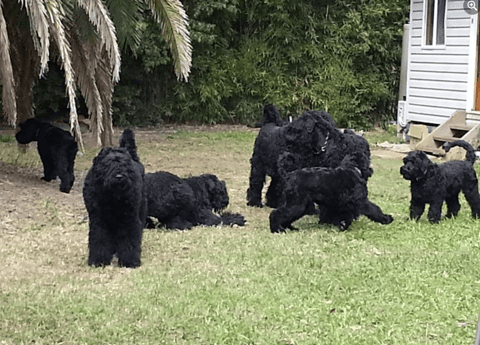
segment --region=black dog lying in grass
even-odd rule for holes
[[[425,209],[426,204],[430,205],[428,213],[428,218],[430,222],[435,223],[440,222],[443,203],[446,202],[447,206],[447,218],[453,217],[457,215],[460,209],[459,194],[462,191],[471,208],[472,218],[480,218],[480,198],[478,190],[478,182],[476,173],[473,167],[476,157],[473,148],[468,142],[462,140],[458,140],[444,145],[444,149],[448,152],[452,147],[459,146],[465,149],[467,153],[465,161],[451,161],[440,164],[436,164],[431,161],[424,152],[418,151],[411,151],[403,160],[404,164],[399,171],[403,177],[411,182],[411,193],[410,216],[411,219],[419,220]]]
[[[245,225],[246,222],[243,216],[239,214],[224,213],[219,216],[211,211],[219,212],[228,206],[229,200],[225,182],[219,180],[215,175],[207,174],[183,179],[171,173],[161,171],[159,172],[146,174],[145,180],[147,188],[148,216],[155,218],[168,229],[188,229],[194,226],[200,225],[213,226],[224,224],[225,225]],[[147,227],[152,227],[152,223],[147,220]]]
[[[336,225],[342,230],[347,230],[353,221],[361,215],[366,215],[369,219],[382,224],[390,224],[393,220],[392,216],[384,214],[380,208],[368,199],[367,183],[356,166],[354,156],[347,155],[337,168],[329,168],[319,167],[305,168],[287,172],[292,158],[288,152],[279,157],[279,165],[281,169],[285,169],[283,173],[285,182],[285,187],[281,206],[273,211],[270,215],[270,228],[272,233],[284,232],[286,228],[296,230],[292,225],[292,223],[311,211],[310,206],[314,203],[318,205],[320,217],[320,222]]]
[[[44,169],[44,175],[42,179],[49,182],[58,176],[61,180],[60,191],[69,193],[74,183],[74,162],[78,149],[76,142],[70,133],[49,123],[34,119],[30,119],[19,125],[21,130],[16,135],[16,140],[21,144],[27,144],[33,141],[37,141],[37,147]]]

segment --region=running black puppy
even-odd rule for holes
[[[118,258],[119,265],[132,268],[137,267],[141,264],[141,246],[143,230],[146,218],[146,193],[144,179],[144,168],[137,154],[134,133],[128,129],[122,133],[119,147],[103,148],[93,161],[93,165],[89,171],[84,182],[83,195],[89,218],[89,251],[88,264],[92,266],[104,266],[110,264],[115,253]]]
[[[287,153],[279,157],[279,165],[285,180],[285,186],[282,205],[270,214],[270,228],[272,233],[284,232],[286,228],[295,230],[292,223],[308,213],[313,202],[319,206],[320,222],[336,225],[342,230],[347,230],[353,221],[361,215],[366,215],[369,219],[382,224],[390,224],[393,220],[392,216],[384,214],[380,208],[368,199],[367,181],[363,178],[360,171],[356,166],[355,157],[349,155],[344,158],[338,167],[334,168],[316,167],[299,169],[290,172],[292,159],[291,154]]]
[[[458,146],[464,148],[467,152],[465,161],[451,161],[440,164],[436,164],[431,161],[423,151],[412,151],[403,159],[404,165],[401,167],[400,172],[403,178],[411,182],[411,192],[410,215],[411,219],[419,220],[425,209],[426,204],[430,205],[428,213],[428,218],[431,223],[436,223],[440,221],[442,208],[444,201],[447,205],[447,218],[455,217],[460,210],[459,193],[463,192],[470,206],[473,218],[480,218],[480,198],[478,190],[478,182],[476,173],[473,167],[476,157],[473,147],[467,142],[462,140],[458,140],[443,146],[447,152],[453,147]]]
[[[194,226],[201,225],[214,226],[222,224],[227,225],[243,225],[246,223],[244,217],[239,214],[222,213],[220,216],[213,212],[220,212],[228,206],[229,202],[229,198],[225,182],[220,180],[214,175],[210,174],[206,174],[183,179],[171,173],[161,171],[159,172],[146,174],[147,197],[148,203],[148,216],[155,218],[167,228],[172,229],[188,229]]]
[[[26,144],[37,140],[37,148],[44,167],[44,175],[42,179],[49,182],[58,176],[61,180],[60,191],[69,193],[74,183],[74,162],[78,149],[77,143],[70,133],[49,123],[35,119],[30,119],[19,125],[21,130],[16,135],[16,140],[21,144]]]

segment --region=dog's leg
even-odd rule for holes
[[[437,223],[440,221],[441,217],[441,213],[443,202],[443,200],[436,200],[430,204],[430,206],[428,214],[428,218],[431,223]]]
[[[472,217],[476,219],[480,219],[480,196],[478,190],[478,182],[476,182],[471,188],[462,190],[465,196],[465,197],[469,204],[471,208],[472,213]]]
[[[459,202],[458,195],[458,194],[445,199],[447,206],[447,211],[446,218],[449,218],[456,217],[461,207]]]
[[[367,216],[370,220],[383,224],[390,224],[393,220],[393,216],[384,214],[380,207],[369,200],[367,200],[367,201],[363,206],[361,212],[363,215]]]
[[[265,170],[261,164],[256,164],[252,158],[251,166],[251,170],[249,186],[247,193],[247,205],[257,207],[263,207],[262,200],[262,189],[265,182],[266,174]]]
[[[425,203],[415,200],[412,198],[410,206],[410,219],[418,221],[422,215],[425,209]]]
[[[219,225],[223,222],[222,221],[220,217],[214,214],[209,210],[200,210],[196,213],[198,213],[197,219],[197,223],[208,226],[215,226]]]
[[[93,222],[92,219],[97,219],[99,218],[90,216],[89,245],[88,243],[89,251],[88,264],[95,267],[109,265],[113,257],[114,249],[111,237],[108,235],[108,231],[105,225],[98,222]]]
[[[117,253],[119,265],[125,267],[134,268],[140,266],[141,262],[141,246],[143,226],[142,222],[139,220],[132,224],[130,229],[123,229],[122,234],[119,235],[117,249]]]
[[[178,216],[175,216],[165,221],[165,225],[168,229],[172,229],[183,230],[190,229],[195,225],[190,222]]]
[[[283,183],[282,179],[278,176],[274,176],[276,177],[272,177],[272,179],[268,188],[266,195],[267,202],[266,203],[267,206],[272,208],[276,208],[280,205],[282,196],[283,188]]]
[[[286,205],[276,209],[270,214],[270,228],[272,233],[285,232],[286,228],[293,230],[298,230],[292,226],[293,222],[301,218],[305,213],[306,206],[301,203],[291,203],[291,205]]]

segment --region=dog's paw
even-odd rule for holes
[[[247,206],[262,208],[263,208],[264,205],[260,202],[253,202],[249,201],[248,203],[247,201]]]
[[[389,215],[386,215],[386,217],[383,223],[384,224],[388,224],[392,223],[394,219],[393,216]]]

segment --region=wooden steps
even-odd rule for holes
[[[416,145],[415,149],[436,155],[445,156],[446,153],[442,147],[446,142],[452,142],[459,139],[467,141],[476,149],[480,144],[480,123],[473,125],[469,125],[466,121],[467,113],[464,111],[456,111],[450,118],[424,138]]]

